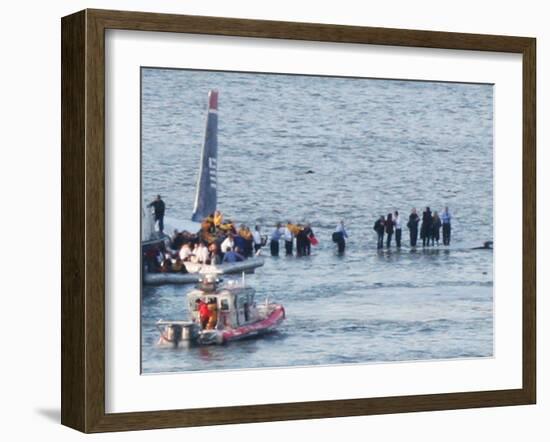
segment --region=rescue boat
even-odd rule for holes
[[[218,286],[218,281],[215,274],[204,275],[197,288],[189,292],[186,299],[189,316],[187,320],[172,321],[159,319],[156,324],[160,334],[158,345],[162,347],[184,347],[192,345],[206,345],[221,344],[242,339],[256,337],[274,331],[282,322],[285,318],[285,309],[281,304],[271,303],[267,298],[264,303],[257,304],[255,300],[255,289],[246,286],[243,275],[242,281],[229,281],[222,286]]]

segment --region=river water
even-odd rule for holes
[[[309,257],[267,257],[265,265],[246,279],[256,290],[258,303],[268,297],[284,305],[288,316],[279,331],[266,337],[222,346],[174,350],[157,348],[156,320],[186,318],[185,296],[192,286],[142,287],[142,372],[147,373],[487,357],[493,356],[493,251],[469,249],[493,238],[493,87],[489,85],[264,74],[232,73],[142,68],[142,194],[144,202],[161,193],[169,218],[190,220],[202,143],[208,90],[219,89],[218,206],[227,217],[251,225],[260,224],[267,235],[276,221],[309,221],[320,242]],[[405,220],[413,206],[420,210],[427,205],[440,212],[446,204],[453,215],[452,247],[412,251],[407,247],[377,253],[373,224],[377,217],[398,209]],[[345,256],[337,256],[330,236],[340,218],[345,220],[349,237]],[[403,244],[408,247],[408,232],[403,222]]]

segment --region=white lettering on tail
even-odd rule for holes
[[[217,159],[212,157],[209,157],[208,162],[209,160],[209,166],[210,176],[209,174],[210,182],[210,186],[215,189],[216,189],[217,185]]]

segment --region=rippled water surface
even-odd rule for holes
[[[159,319],[182,319],[186,316],[185,295],[192,286],[143,287],[142,298],[142,368],[144,373],[419,360],[493,356],[493,252],[468,249],[493,238],[493,171],[493,87],[485,85],[157,69],[142,69],[142,192],[146,202],[159,192],[167,205],[167,217],[188,220],[191,215],[203,133],[208,89],[219,89],[218,207],[230,218],[252,225],[259,223],[267,234],[277,220],[309,221],[320,242],[309,258],[267,257],[265,265],[248,278],[248,284],[256,288],[258,302],[266,297],[284,304],[288,316],[280,331],[264,338],[233,343],[225,346],[179,350],[157,348],[155,322]],[[372,225],[378,216],[397,209],[406,217],[412,208],[428,206],[440,211],[447,204],[454,216],[451,250],[410,251],[408,247],[379,254]],[[346,255],[336,256],[330,233],[341,218],[346,222],[349,238]],[[408,246],[408,231],[403,227],[404,244]]]

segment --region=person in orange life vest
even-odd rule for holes
[[[218,210],[217,209],[214,213],[213,220],[215,227],[218,228],[223,222],[223,214]]]
[[[293,254],[293,240],[296,235],[301,231],[299,226],[288,221],[283,234],[285,241],[285,247],[286,255],[289,256]]]
[[[242,225],[239,231],[239,236],[243,238],[242,250],[245,257],[251,257],[253,252],[253,248],[254,242],[252,233],[248,226]]]
[[[217,304],[215,299],[213,298],[212,298],[208,301],[207,308],[209,312],[209,319],[207,323],[206,328],[208,330],[212,330],[215,328],[217,321],[218,317],[217,310]]]

